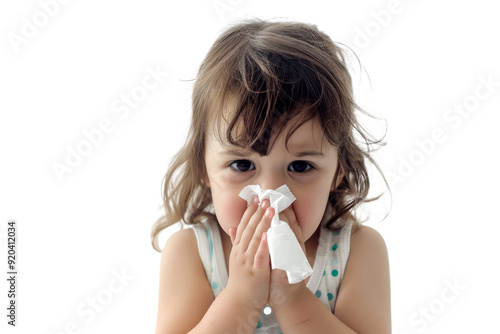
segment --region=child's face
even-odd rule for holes
[[[288,142],[288,152],[285,146],[285,135],[281,134],[267,156],[262,156],[250,150],[243,150],[237,147],[223,145],[213,136],[213,132],[209,130],[206,135],[205,154],[205,160],[208,178],[207,183],[210,188],[217,218],[223,230],[229,234],[229,227],[237,227],[247,207],[247,202],[238,196],[240,191],[247,185],[257,184],[263,189],[275,189],[285,183],[297,199],[291,204],[305,241],[309,239],[319,226],[325,210],[329,194],[333,188],[333,180],[337,165],[337,149],[328,143],[317,119],[313,119],[306,122],[293,133]],[[342,179],[339,174],[338,180]]]

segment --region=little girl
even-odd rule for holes
[[[162,251],[156,333],[375,333],[391,333],[389,269],[387,250],[382,237],[373,229],[360,225],[352,211],[365,200],[370,186],[365,161],[373,161],[368,152],[373,142],[357,122],[350,76],[341,50],[314,25],[292,22],[271,22],[259,20],[247,20],[231,27],[216,40],[200,67],[193,92],[191,128],[185,146],[175,157],[165,177],[164,200],[166,215],[155,224],[152,231],[153,247],[159,251],[158,233],[166,227],[180,221],[193,227],[182,229],[169,238]],[[263,189],[276,189],[285,184],[297,199],[279,215],[279,219],[289,224],[313,269],[313,274],[297,284],[289,284],[285,271],[271,268],[266,232],[275,213],[268,200],[255,199],[249,204],[237,195],[247,185],[258,185]],[[354,137],[363,139],[364,148]]]

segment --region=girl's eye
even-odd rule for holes
[[[313,168],[308,162],[304,161],[295,161],[290,164],[288,169],[291,171],[301,173],[303,173]]]
[[[230,166],[232,168],[236,171],[239,172],[246,172],[255,169],[255,167],[251,161],[247,160],[236,160],[231,163]]]

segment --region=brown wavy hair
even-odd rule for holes
[[[159,251],[158,235],[161,230],[179,221],[188,224],[194,224],[206,219],[216,219],[212,203],[210,188],[203,182],[206,178],[205,153],[205,135],[208,126],[214,126],[216,134],[220,140],[239,147],[249,148],[261,155],[266,155],[285,126],[291,125],[286,136],[287,141],[294,131],[306,121],[316,117],[320,120],[324,134],[329,143],[338,149],[338,167],[333,181],[335,185],[341,169],[344,174],[338,186],[330,194],[328,202],[331,208],[331,217],[325,217],[325,228],[340,229],[348,218],[359,224],[352,212],[361,203],[366,201],[370,185],[366,164],[366,159],[379,168],[369,153],[382,141],[372,139],[358,122],[355,111],[360,109],[354,101],[351,78],[348,71],[343,50],[314,25],[296,22],[274,22],[256,19],[242,21],[228,28],[214,43],[200,66],[195,82],[192,95],[192,119],[186,143],[173,159],[163,180],[163,198],[165,213],[152,227],[152,247]]]

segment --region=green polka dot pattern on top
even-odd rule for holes
[[[324,265],[322,268],[322,278],[316,290],[315,294],[324,304],[328,305],[331,311],[334,312],[334,310],[337,294],[342,281],[345,268],[349,254],[350,240],[351,229],[353,222],[349,220],[342,229],[328,233],[322,233],[320,236],[320,243],[323,247],[324,261]]]

